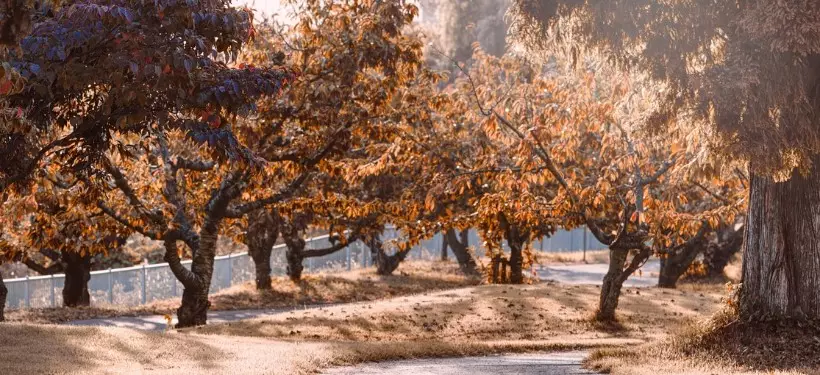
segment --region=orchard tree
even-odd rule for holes
[[[301,73],[294,78],[307,76],[312,84],[297,83],[287,89],[278,100],[265,99],[258,102],[258,115],[253,118],[235,118],[233,108],[214,105],[198,113],[193,120],[205,124],[201,131],[192,133],[152,131],[146,137],[126,139],[125,151],[136,149],[137,159],[132,161],[119,151],[101,162],[110,188],[100,187],[106,194],[100,205],[106,213],[124,225],[151,238],[162,240],[166,248],[166,259],[175,275],[186,288],[178,314],[180,327],[205,324],[209,305],[208,295],[213,269],[216,239],[224,224],[262,210],[277,208],[281,217],[289,216],[283,209],[290,201],[301,198],[325,173],[336,174],[332,161],[356,147],[364,147],[359,141],[379,136],[383,121],[372,121],[365,113],[377,115],[386,102],[393,100],[391,84],[398,87],[413,79],[413,74],[420,64],[420,43],[411,41],[395,44],[387,41],[401,38],[402,25],[411,21],[416,11],[415,7],[397,2],[367,1],[354,4],[309,2],[305,4],[307,14],[339,11],[338,29],[357,28],[353,38],[340,38],[351,48],[357,43],[369,48],[362,58],[332,54],[333,44],[306,45],[302,56],[307,62],[294,68]],[[330,63],[347,65],[350,69],[340,83],[318,84],[334,72],[325,69]],[[282,62],[283,56],[273,53],[264,65],[241,64],[243,72],[273,72],[261,66]],[[328,29],[305,18],[297,29],[311,37]],[[190,271],[181,265],[179,242],[192,252],[193,262]],[[204,152],[198,144],[223,145],[226,152],[216,154]],[[354,95],[370,91],[373,87],[383,88],[378,96],[370,97]],[[353,18],[346,10],[352,7],[362,16]],[[315,48],[324,58],[310,58]],[[165,126],[161,120],[155,130],[161,130]],[[231,86],[224,89],[230,95]]]
[[[820,233],[817,229],[820,207],[818,160],[820,145],[818,133],[818,55],[820,51],[820,4],[812,0],[782,1],[707,2],[601,1],[557,1],[517,0],[513,7],[513,33],[535,52],[545,51],[551,46],[569,46],[573,52],[601,52],[620,66],[644,71],[657,83],[670,88],[648,126],[662,129],[683,116],[705,136],[692,139],[694,145],[710,149],[718,162],[741,161],[748,163],[751,183],[745,229],[745,248],[742,287],[739,294],[739,312],[742,319],[820,318],[820,299],[816,292],[820,287]]]
[[[578,74],[563,71],[556,64],[534,65],[509,55],[501,59],[486,57],[477,61],[470,70],[465,70],[461,83],[476,122],[481,122],[486,137],[504,146],[495,147],[514,163],[500,166],[508,175],[509,184],[532,196],[519,193],[501,202],[517,201],[514,210],[521,218],[527,218],[538,209],[544,223],[557,220],[556,224],[568,230],[584,224],[599,242],[609,245],[611,262],[602,286],[597,315],[598,320],[614,320],[621,288],[625,280],[642,266],[653,253],[665,247],[684,246],[702,236],[701,230],[719,221],[722,215],[732,215],[732,206],[705,207],[693,214],[685,215],[674,210],[678,200],[683,199],[674,187],[685,182],[686,170],[695,155],[680,143],[689,133],[665,137],[654,136],[641,129],[645,113],[651,113],[653,101],[647,99],[664,92],[664,87],[643,86],[640,77],[627,75],[617,78],[598,72],[600,65],[591,60],[584,62],[586,70]],[[492,170],[500,165],[472,166],[477,171]],[[505,174],[499,172],[493,176],[497,183],[502,182]]]
[[[2,55],[4,79],[0,86],[5,117],[0,129],[0,148],[8,157],[2,165],[0,187],[5,192],[7,186],[26,182],[48,155],[57,154],[66,160],[64,168],[79,177],[89,177],[111,149],[114,133],[146,135],[158,129],[154,125],[161,121],[160,131],[174,129],[209,143],[215,153],[232,155],[239,152],[227,130],[213,127],[199,115],[206,111],[214,113],[246,113],[253,109],[256,98],[277,93],[287,75],[280,70],[258,69],[234,69],[225,65],[223,57],[235,57],[244,43],[254,34],[251,15],[248,11],[231,8],[227,0],[209,0],[181,2],[174,0],[161,0],[152,2],[130,1],[112,3],[105,1],[40,3],[38,8],[2,8],[3,32],[11,29],[19,43],[19,48],[7,48]],[[30,27],[25,27],[23,19],[20,12],[29,12]],[[13,1],[4,3],[28,6],[27,2]]]
[[[316,167],[313,177],[291,198],[275,208],[279,214],[271,212],[259,213],[261,220],[249,220],[245,240],[254,255],[257,272],[258,285],[268,285],[264,279],[276,233],[280,233],[288,248],[289,276],[296,281],[300,278],[304,258],[343,249],[347,241],[342,239],[329,249],[305,250],[303,237],[308,229],[318,226],[349,229],[355,233],[368,226],[361,215],[347,215],[345,204],[361,208],[368,204],[368,186],[349,175],[357,172],[356,166],[380,157],[384,149],[379,147],[395,136],[395,124],[408,121],[403,114],[413,104],[397,102],[397,95],[410,90],[426,77],[421,71],[421,42],[417,36],[405,32],[416,12],[415,8],[399,6],[399,2],[364,1],[350,3],[332,2],[305,2],[295,25],[285,28],[272,24],[260,28],[256,45],[243,55],[242,61],[247,64],[256,64],[271,59],[276,51],[284,51],[286,63],[300,73],[290,84],[283,97],[260,104],[261,114],[255,121],[276,130],[266,133],[249,126],[248,144],[263,142],[257,152],[268,160],[298,160],[307,156],[300,149],[322,137],[335,138],[333,154]],[[385,181],[367,181],[375,185],[371,190],[378,190]],[[326,135],[328,128],[336,129],[337,134]]]

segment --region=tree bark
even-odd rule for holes
[[[510,273],[509,282],[513,284],[521,284],[524,282],[523,271],[523,252],[526,242],[529,238],[529,234],[525,231],[523,231],[516,225],[509,223],[504,214],[500,214],[499,218],[502,230],[504,230],[505,237],[510,248],[510,254],[509,263]]]
[[[810,174],[805,177],[795,171],[789,181],[777,183],[763,176],[752,175],[751,179],[749,209],[746,221],[744,262],[739,304],[740,317],[747,320],[766,319],[820,319],[820,248],[820,158],[815,156]]]
[[[184,286],[181,306],[177,309],[178,321],[177,328],[200,326],[207,324],[207,312],[211,304],[208,298],[209,291],[213,273],[214,259],[216,255],[217,231],[214,223],[209,225],[207,220],[200,233],[198,243],[192,260],[191,269],[183,278],[177,277]],[[176,275],[178,270],[171,269]]]
[[[450,229],[444,233],[444,241],[452,250],[459,264],[461,272],[469,276],[475,276],[480,274],[474,254],[469,248],[468,243],[467,230],[462,230],[458,236],[455,231],[456,230]]]
[[[62,252],[62,261],[64,264],[65,278],[64,287],[62,293],[64,306],[71,307],[90,306],[90,295],[88,289],[88,283],[90,279],[91,263],[91,257],[87,254],[84,256],[77,252]]]
[[[697,235],[678,246],[668,249],[661,254],[658,287],[665,288],[676,288],[676,284],[680,278],[690,267],[699,253],[703,250],[707,243],[705,236],[706,232],[706,226],[704,225]]]
[[[303,268],[304,253],[306,245],[306,242],[297,229],[293,228],[288,229],[283,229],[283,238],[287,247],[286,254],[287,265],[286,272],[289,277],[293,282],[298,283],[301,279],[304,267]]]
[[[4,322],[5,321],[4,312],[7,298],[8,290],[3,280],[1,274],[0,277],[0,322]]]
[[[261,210],[256,214],[252,215],[249,219],[248,228],[246,229],[245,240],[250,255],[255,265],[256,283],[257,290],[268,290],[272,289],[270,273],[271,273],[271,266],[270,261],[273,247],[277,239],[279,233],[278,224],[275,212],[269,212],[265,210]]]
[[[720,278],[724,278],[724,270],[734,255],[740,251],[743,245],[744,230],[743,227],[736,229],[732,226],[728,226],[718,231],[716,241],[709,243],[704,252],[703,258],[706,271],[705,277],[712,279]]]
[[[625,280],[647,260],[652,252],[647,248],[641,248],[627,265],[627,261],[630,251],[628,247],[621,247],[610,248],[610,261],[608,271],[605,276],[602,284],[598,310],[596,312],[595,318],[599,321],[615,321],[615,312],[617,308],[622,287]]]
[[[383,244],[378,235],[376,235],[370,239],[367,243],[371,251],[371,257],[377,268],[376,274],[384,276],[391,275],[398,267],[405,258],[409,255],[409,251],[399,251],[392,255],[388,255],[385,250]]]
[[[448,259],[448,242],[447,233],[442,233],[441,254],[441,256],[440,260],[443,261],[447,261]]]

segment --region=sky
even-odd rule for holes
[[[246,5],[257,11],[262,12],[268,15],[277,12],[280,8],[281,4],[281,0],[235,0],[235,4],[241,6]]]

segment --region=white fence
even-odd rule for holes
[[[183,289],[166,263],[90,272],[91,276],[88,286],[92,305],[122,305],[133,306],[180,296]],[[7,305],[8,309],[54,307],[62,305],[62,291],[65,275],[56,275],[29,277],[4,280],[8,290]],[[232,286],[254,280],[254,263],[246,252],[216,257],[210,291],[213,293]],[[330,272],[371,266],[370,251],[359,241],[340,251],[323,257],[306,259],[304,264],[306,273],[323,271]],[[551,237],[533,243],[533,249],[545,251],[568,251],[604,249],[605,245],[599,244],[584,228],[571,231],[560,231]],[[441,235],[437,235],[412,248],[409,259],[440,259]],[[271,264],[273,276],[284,276],[286,268],[285,245],[276,245],[272,253]],[[307,249],[318,249],[330,246],[327,235],[307,240]],[[469,243],[476,248],[480,255],[484,251],[476,231],[469,231]],[[394,230],[387,230],[384,236],[385,241],[396,238],[399,234]],[[191,260],[182,262],[189,269]]]

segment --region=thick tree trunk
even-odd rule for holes
[[[62,293],[64,306],[69,307],[90,306],[90,295],[88,289],[88,283],[90,279],[91,263],[91,257],[88,255],[82,256],[76,252],[62,252],[62,261],[64,264],[65,278],[64,287]]]
[[[708,244],[704,252],[703,260],[706,271],[705,277],[713,279],[724,277],[724,270],[734,255],[742,249],[744,232],[742,227],[737,230],[732,226],[719,230],[717,236],[717,240]]]
[[[623,284],[629,276],[647,260],[652,253],[647,249],[642,249],[634,255],[631,261],[627,265],[627,260],[630,252],[628,249],[610,248],[610,261],[608,271],[605,276],[602,284],[598,310],[597,311],[595,317],[598,321],[615,321],[615,312],[619,302],[619,298]]]
[[[1,322],[5,321],[4,312],[8,292],[7,287],[6,287],[1,275],[0,276],[0,322]]]
[[[384,276],[391,275],[398,267],[405,258],[409,255],[409,251],[399,251],[393,255],[388,255],[385,250],[382,242],[378,236],[375,236],[368,241],[368,246],[371,251],[371,257],[377,269],[376,274]]]
[[[740,293],[740,315],[744,320],[802,318],[820,319],[820,166],[820,158],[815,158],[810,174],[807,178],[795,172],[790,180],[778,184],[765,177],[752,175],[751,181],[749,207],[745,228],[745,249],[743,266],[742,287]]]
[[[217,229],[214,224],[208,225],[207,220],[205,225],[202,229],[189,272],[182,272],[184,277],[177,276],[185,287],[183,293],[181,307],[177,310],[178,320],[177,328],[181,328],[205,325],[207,321],[207,314],[210,304],[208,297],[213,273],[214,261],[216,253]],[[180,272],[178,268],[174,271],[175,275]],[[176,267],[183,268],[178,263]]]
[[[287,247],[286,254],[287,266],[286,273],[293,282],[299,282],[301,279],[304,267],[303,268],[304,253],[306,245],[304,238],[296,231],[283,236]]]
[[[245,237],[247,248],[255,266],[256,280],[256,284],[257,290],[269,290],[272,288],[270,275],[271,271],[271,267],[270,260],[273,247],[277,239],[279,231],[275,213],[260,210],[258,214],[256,214],[249,218],[249,222]]]
[[[475,257],[472,251],[469,249],[468,242],[467,230],[463,230],[458,237],[454,229],[450,229],[444,233],[444,242],[447,243],[452,250],[459,264],[461,272],[469,276],[475,276],[480,274]]]

